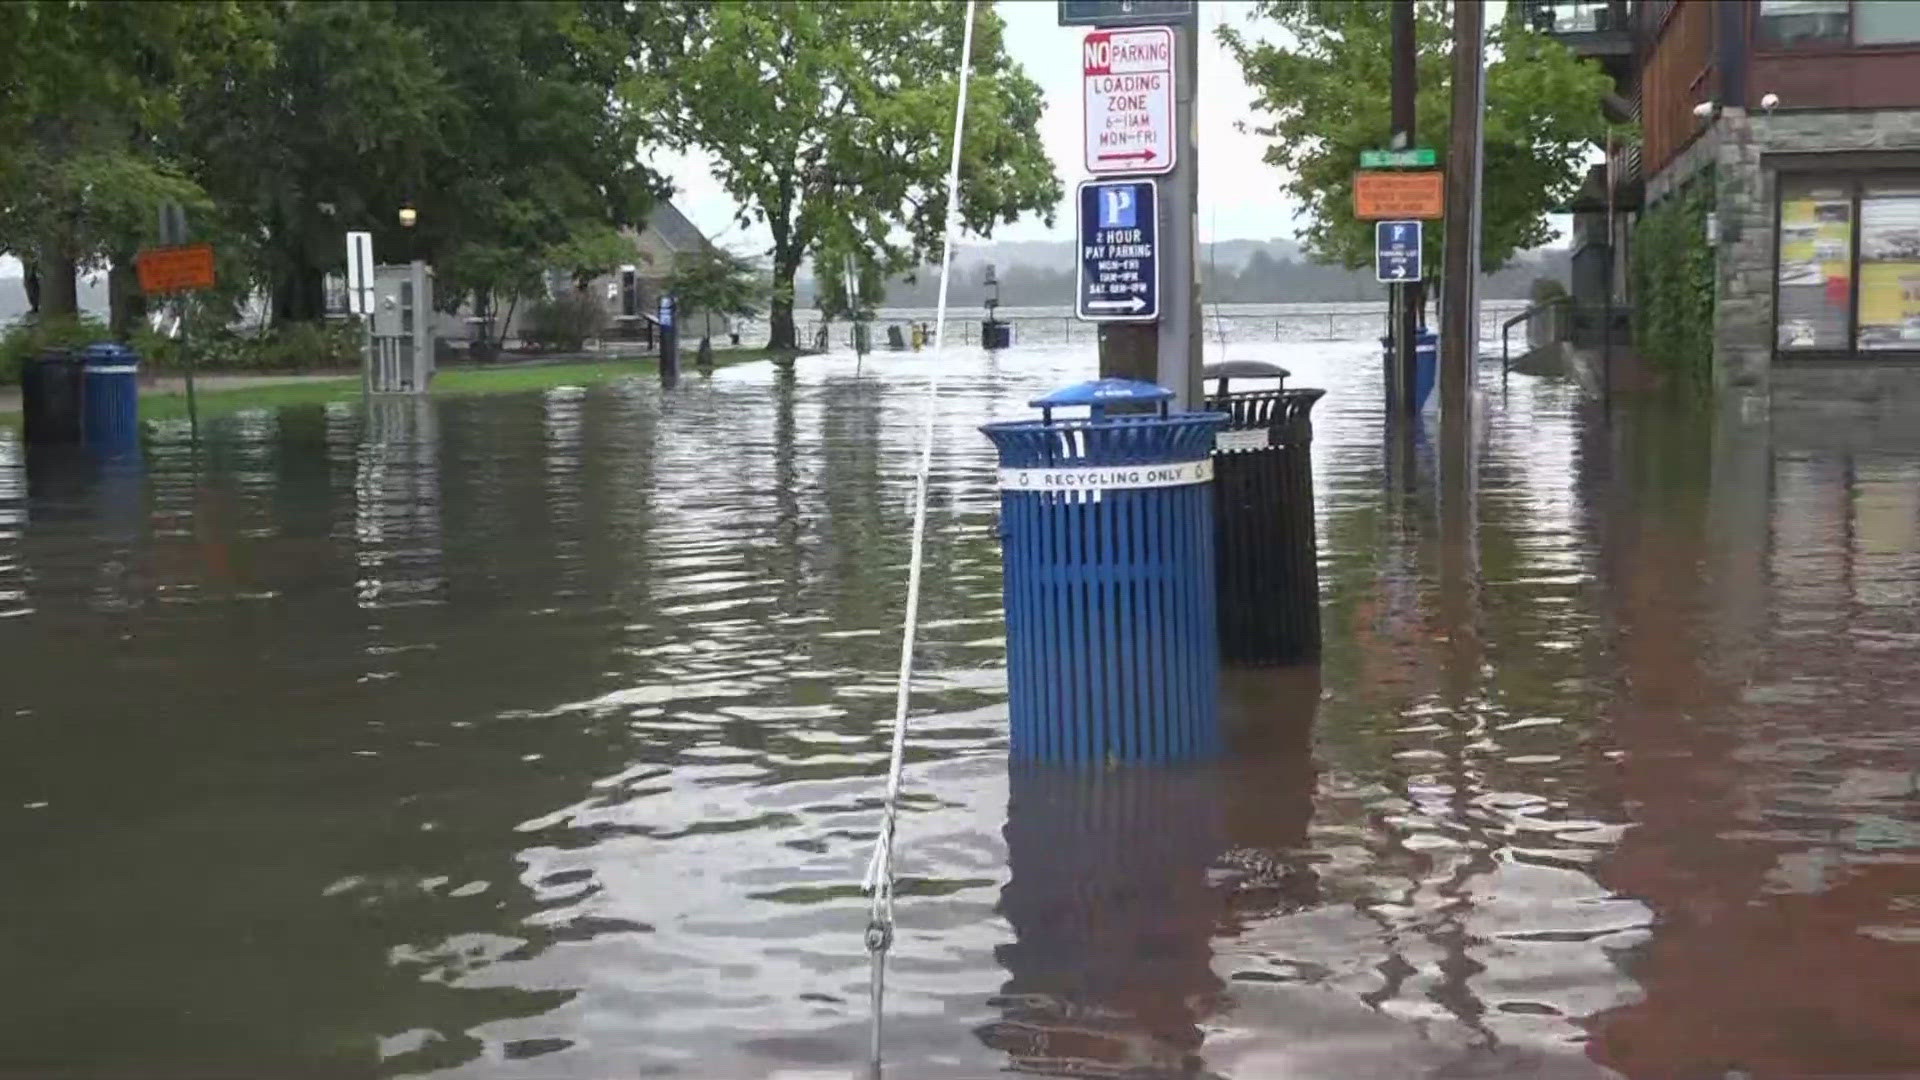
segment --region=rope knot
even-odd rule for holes
[[[892,942],[892,928],[885,923],[879,920],[869,922],[865,935],[866,948],[871,952],[881,952],[889,949]]]

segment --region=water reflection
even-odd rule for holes
[[[853,1069],[866,1042],[863,869],[884,768],[924,354],[727,369],[664,393],[648,381],[509,397],[256,413],[209,423],[197,454],[174,426],[150,433],[142,475],[42,469],[0,435],[0,836],[10,867],[0,942],[0,1073],[26,1075],[765,1076]],[[1271,359],[1331,392],[1315,413],[1326,649],[1321,668],[1238,675],[1224,684],[1236,753],[1192,771],[1008,774],[991,451],[973,427],[1089,370],[1091,352],[1028,347],[953,360],[937,410],[923,640],[902,830],[900,925],[886,1004],[891,1075],[945,1078],[998,1072],[1251,1076],[1777,1075],[1918,1070],[1920,756],[1906,719],[1920,703],[1920,450],[1793,423],[1628,410],[1607,425],[1573,388],[1518,375],[1486,414],[1471,513],[1454,517],[1429,487],[1430,447],[1399,473],[1385,467],[1376,346],[1232,342],[1232,357]]]

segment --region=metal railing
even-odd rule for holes
[[[1203,332],[1208,341],[1360,341],[1377,336],[1384,316],[1381,311],[1284,313],[1278,314],[1216,313],[1210,310],[1203,313]],[[1098,326],[1067,315],[1009,315],[1002,312],[996,320],[1014,326],[1014,345],[1033,345],[1087,343],[1097,340]],[[932,319],[878,317],[870,322],[875,348],[886,349],[886,327],[897,325],[909,340],[911,326],[918,321],[931,325]],[[955,342],[976,343],[981,339],[982,319],[970,318],[950,321],[949,330]],[[830,322],[829,341],[836,344],[851,341],[850,322]],[[818,320],[801,323],[796,327],[799,340],[809,343],[817,342],[821,324]]]
[[[1531,306],[1501,324],[1501,371],[1504,380],[1510,368],[1510,330],[1523,323],[1527,325],[1529,349],[1549,343],[1566,341],[1583,348],[1603,345],[1611,328],[1614,343],[1624,345],[1630,338],[1633,309],[1624,305],[1575,305],[1573,296],[1560,296]],[[1550,325],[1536,342],[1534,322],[1546,313],[1560,313],[1560,322]]]

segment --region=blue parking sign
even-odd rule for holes
[[[1420,280],[1422,276],[1422,222],[1418,220],[1383,221],[1376,222],[1376,281],[1388,283],[1400,283]]]
[[[1151,179],[1083,181],[1078,189],[1077,208],[1079,253],[1076,292],[1076,317],[1088,321],[1157,321],[1160,297],[1157,263],[1157,184]]]

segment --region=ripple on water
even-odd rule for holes
[[[25,469],[17,443],[0,431],[0,697],[15,920],[40,932],[0,946],[12,982],[0,1055],[98,1075],[844,1075],[867,1044],[864,872],[887,758],[923,355],[733,367],[664,395],[647,381],[499,398],[267,412],[212,423],[198,455],[177,425],[155,431],[136,477]],[[1282,341],[1248,323],[1226,336],[1229,356],[1275,360],[1329,393],[1316,414],[1315,474],[1326,640],[1319,670],[1235,674],[1225,689],[1238,751],[1204,767],[1077,774],[1008,768],[992,459],[975,426],[1091,369],[1090,352],[1043,345],[949,359],[940,400],[921,652],[901,826],[899,930],[887,991],[889,1060],[904,1074],[1537,1076],[1837,1073],[1920,1065],[1911,949],[1920,932],[1919,762],[1901,703],[1918,702],[1920,469],[1906,457],[1773,444],[1755,432],[1629,411],[1609,431],[1571,387],[1517,375],[1487,401],[1472,525],[1457,531],[1426,483],[1394,483],[1383,466],[1376,345]]]

